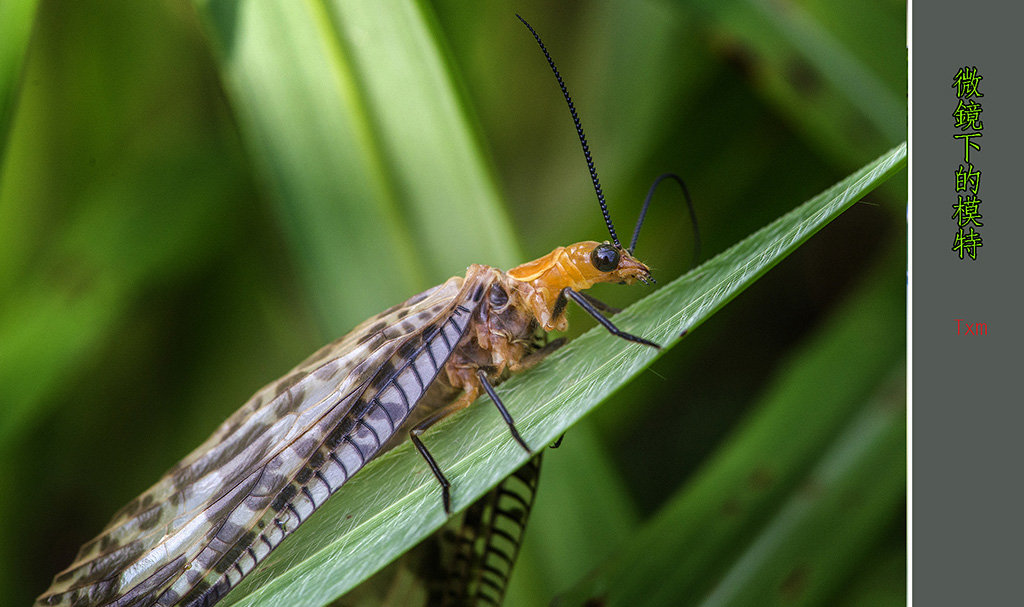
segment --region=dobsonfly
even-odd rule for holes
[[[530,453],[493,386],[509,374],[532,366],[565,340],[542,343],[547,331],[565,331],[567,302],[574,301],[614,335],[638,345],[659,348],[653,341],[620,330],[598,310],[612,311],[580,292],[597,283],[653,283],[649,268],[632,255],[655,186],[670,173],[659,178],[647,195],[629,248],[622,247],[615,232],[577,113],[563,80],[537,32],[519,16],[538,43],[558,81],[574,121],[612,242],[586,241],[567,246],[505,272],[487,266],[472,264],[464,277],[455,276],[363,322],[346,335],[316,352],[283,377],[265,386],[153,486],[119,511],[100,535],[82,546],[75,560],[37,600],[37,605],[210,606],[232,589],[367,462],[409,436],[440,484],[444,512],[451,513],[451,485],[420,437],[431,425],[473,402],[483,391],[497,407],[514,439]]]

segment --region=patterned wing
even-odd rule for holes
[[[345,336],[319,350],[283,377],[260,390],[204,443],[172,468],[159,482],[119,511],[100,535],[83,546],[71,567],[56,576],[49,590],[37,599],[37,605],[91,606],[96,605],[137,606],[187,604],[210,605],[228,591],[380,449],[414,407],[464,334],[483,290],[458,276],[366,321]]]

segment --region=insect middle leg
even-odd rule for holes
[[[532,451],[522,438],[515,426],[513,419],[490,383],[484,370],[478,369],[475,374],[477,382],[467,387],[464,392],[458,399],[427,417],[410,430],[410,437],[415,447],[427,463],[442,489],[442,500],[446,516],[451,514],[450,482],[446,477],[435,459],[429,452],[420,437],[424,432],[439,421],[464,408],[476,400],[482,387],[494,403],[508,426],[513,437],[524,449],[527,453],[532,455]]]

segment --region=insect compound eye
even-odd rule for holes
[[[597,246],[591,254],[591,262],[594,267],[602,272],[609,272],[617,268],[620,260],[620,253],[615,247],[606,243],[604,243]]]
[[[493,284],[490,289],[488,297],[490,303],[493,308],[500,309],[505,307],[508,303],[509,298],[507,293],[501,285],[497,284]]]

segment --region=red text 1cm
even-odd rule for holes
[[[987,335],[987,324],[982,322],[974,323],[968,323],[963,319],[956,319],[957,325],[957,335]]]

